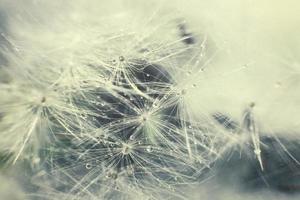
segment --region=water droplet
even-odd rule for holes
[[[127,168],[127,174],[129,175],[133,175],[134,173],[134,169],[132,168]]]
[[[260,155],[261,151],[262,150],[257,149],[255,151],[254,149],[254,153],[257,155]]]
[[[249,65],[247,64],[243,64],[242,67],[245,68],[249,67]]]
[[[283,84],[279,81],[278,80],[275,84],[276,89],[277,88],[280,88],[282,85]]]
[[[123,62],[125,60],[124,56],[119,56],[119,61]]]
[[[33,163],[36,164],[40,163],[40,158],[36,157],[33,159]]]
[[[193,89],[194,88],[198,86],[195,84],[192,85]]]
[[[148,116],[143,115],[142,117],[142,121],[145,122],[146,122],[148,118],[146,117]]]
[[[113,66],[114,65],[118,64],[117,63],[117,62],[114,58],[112,61]]]
[[[147,152],[151,153],[149,152],[153,152],[153,147],[152,146],[149,146],[146,148]]]
[[[46,97],[44,95],[41,100],[41,103],[45,103],[46,101]]]
[[[190,125],[187,127],[190,129],[192,129],[192,126]]]
[[[150,77],[150,74],[146,74],[147,77]]]
[[[254,129],[254,128],[251,124],[249,127],[250,132],[251,131],[255,130]]]
[[[85,167],[87,168],[85,169],[91,169],[92,167],[93,166],[89,163],[87,163]]]
[[[118,174],[116,172],[112,171],[110,172],[108,172],[106,176],[106,178],[117,179],[118,178]]]
[[[130,140],[134,140],[135,139],[135,135],[131,135],[129,138]]]
[[[249,106],[252,108],[256,105],[255,104],[254,102],[251,102]]]

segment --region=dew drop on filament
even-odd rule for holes
[[[86,169],[91,169],[92,167],[93,166],[89,163],[88,163],[85,165]]]
[[[149,153],[153,151],[153,148],[150,146],[149,145],[146,149],[148,153],[149,151]]]

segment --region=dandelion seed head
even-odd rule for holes
[[[67,191],[66,198],[74,199],[89,196],[92,200],[95,196],[105,199],[117,199],[120,195],[130,196],[132,192],[159,199],[164,196],[172,195],[182,199],[184,194],[175,190],[178,184],[187,185],[196,182],[204,169],[209,167],[227,147],[220,145],[228,141],[225,135],[226,130],[219,129],[206,118],[196,118],[190,103],[196,82],[202,76],[208,54],[204,54],[208,46],[206,37],[200,39],[189,31],[186,23],[178,25],[178,17],[168,13],[144,13],[140,16],[135,12],[126,11],[106,16],[93,9],[86,10],[79,5],[68,3],[72,6],[55,18],[43,15],[39,18],[32,17],[41,23],[27,23],[23,26],[22,35],[18,27],[19,22],[14,22],[15,26],[11,28],[14,33],[12,41],[16,43],[20,50],[18,54],[8,53],[9,64],[7,68],[13,81],[6,85],[1,83],[1,87],[8,87],[14,91],[8,93],[3,106],[4,118],[0,123],[3,134],[7,140],[3,142],[9,150],[15,154],[15,163],[23,156],[46,154],[46,160],[42,159],[41,166],[45,169],[51,184],[50,189]],[[54,2],[41,6],[50,6],[49,10],[57,8],[61,3]],[[14,103],[9,101],[15,97],[19,97],[16,109]],[[31,14],[36,17],[40,16],[38,10]],[[94,2],[97,7],[103,4]]]

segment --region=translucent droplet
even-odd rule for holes
[[[134,140],[135,138],[134,134],[133,136],[132,134],[129,138],[130,140]]]
[[[254,128],[251,124],[249,127],[250,132],[251,131],[255,130],[254,129]]]
[[[192,129],[192,126],[190,125],[187,127],[190,129]]]
[[[188,90],[184,89],[182,91],[181,89],[181,94],[184,95],[188,92],[186,91]]]
[[[134,173],[134,169],[132,168],[128,168],[127,171],[128,176],[129,175],[133,175]]]
[[[283,84],[279,81],[278,80],[275,84],[275,88],[280,88],[282,85]]]
[[[87,163],[85,167],[87,168],[85,169],[91,169],[92,167],[93,166],[89,163]]]
[[[142,121],[145,122],[148,120],[147,116],[143,115],[142,117]]]
[[[33,163],[36,164],[40,163],[40,158],[37,157],[33,159]]]
[[[257,155],[259,155],[261,152],[261,150],[257,149],[253,151],[255,152],[254,153]]]
[[[120,56],[119,59],[119,61],[123,62],[125,60],[124,56]]]
[[[153,152],[153,150],[152,146],[149,146],[146,148],[147,152],[151,153],[149,152]]]
[[[118,177],[118,174],[116,172],[112,171],[110,172],[108,172],[106,176],[106,178],[115,179],[119,178]]]
[[[110,81],[109,80],[109,77],[105,77],[104,80],[106,82]]]
[[[43,96],[41,100],[41,103],[45,103],[46,101],[46,97]]]

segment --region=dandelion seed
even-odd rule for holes
[[[252,109],[254,108],[255,104],[253,101],[252,103],[250,103],[249,107],[250,108],[245,111],[244,121],[243,124],[246,129],[247,132],[251,134],[251,136],[254,148],[254,152],[256,155],[259,163],[262,170],[264,170],[264,169],[261,156],[260,141],[259,133],[255,124],[253,113],[253,111]]]

